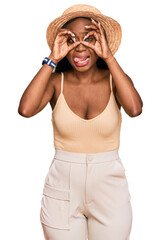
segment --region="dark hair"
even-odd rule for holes
[[[68,70],[73,69],[73,68],[69,62],[67,58],[68,57],[64,57],[61,61],[60,60],[58,64],[57,64],[55,72],[64,72]],[[96,63],[98,68],[103,69],[108,69],[108,67],[104,60],[103,59],[99,57]],[[67,28],[67,25],[75,20],[79,18],[82,18],[90,20],[92,19],[88,17],[76,17],[74,18],[73,18],[68,21],[61,27],[62,29]],[[104,32],[106,40],[107,40],[106,34],[104,29]]]

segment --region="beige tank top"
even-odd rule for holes
[[[110,86],[111,92],[110,97],[108,103],[105,108],[100,114],[95,117],[91,119],[84,119],[80,117],[71,110],[68,105],[65,99],[63,92],[63,85],[64,75],[65,74],[61,73],[61,91],[54,108],[52,112],[52,120],[54,139],[54,145],[55,149],[58,149],[71,152],[88,153],[95,153],[100,152],[111,151],[119,148],[120,142],[120,131],[122,119],[122,115],[119,109],[113,92],[112,85],[112,77],[110,73]]]

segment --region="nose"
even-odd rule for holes
[[[75,51],[82,51],[86,50],[86,46],[84,45],[80,42],[81,43],[77,45],[75,49],[77,50]]]

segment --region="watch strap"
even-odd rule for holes
[[[56,66],[56,63],[55,63],[50,59],[46,57],[45,57],[42,62],[42,65],[45,63],[53,68],[57,67]]]

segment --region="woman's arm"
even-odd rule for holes
[[[53,68],[49,66],[45,63],[35,76],[26,89],[22,95],[18,109],[18,113],[23,116],[26,117],[31,117],[33,116],[43,109],[46,105],[51,99],[54,93],[54,86],[53,82],[55,78],[60,76],[60,74],[59,73],[55,73],[51,74],[53,69]],[[75,43],[69,46],[68,47],[67,40],[69,37],[69,35],[72,39],[74,36],[72,32],[70,30],[66,29],[61,29],[57,35],[57,36],[53,44],[53,48],[49,57],[52,60],[57,64],[59,61],[67,55],[67,53],[79,44],[79,42],[75,42]]]
[[[54,69],[46,64],[44,64],[32,80],[28,86],[25,90],[20,100],[18,111],[19,114],[25,117],[31,117],[35,115],[37,113],[42,110],[51,99],[54,93],[53,77],[55,73],[52,74],[52,70]]]
[[[106,60],[106,64],[107,64],[112,75],[114,82],[116,88],[115,89],[116,96],[119,102],[122,106],[127,114],[131,117],[134,117],[140,115],[142,112],[143,103],[141,98],[139,94],[135,88],[133,83],[131,79],[130,79],[128,75],[126,75],[114,57],[115,56],[111,56],[110,58]]]
[[[108,66],[113,78],[115,87],[115,92],[117,99],[126,112],[129,116],[134,117],[138,115],[142,112],[143,103],[140,96],[135,88],[133,83],[131,79],[127,76],[119,65],[109,49],[108,44],[106,40],[102,26],[98,23],[92,19],[92,25],[85,26],[87,29],[91,29],[85,37],[84,40],[90,36],[90,34],[94,36],[96,40],[94,44],[88,43],[90,42],[83,41],[83,44],[88,47],[91,47],[96,53],[96,54],[104,60]]]

